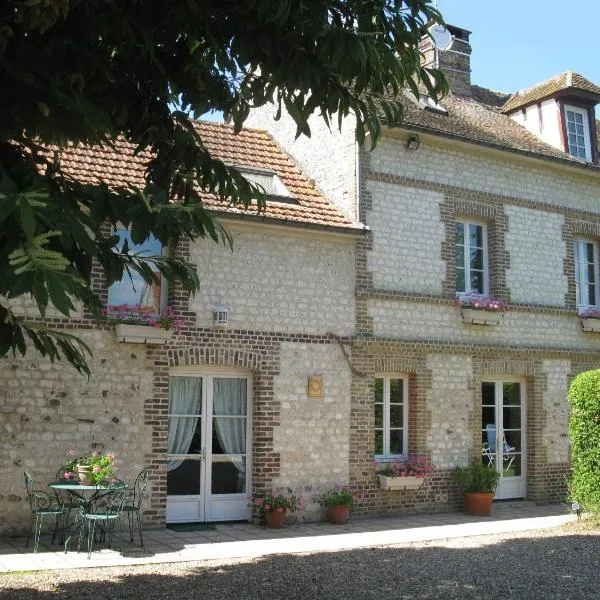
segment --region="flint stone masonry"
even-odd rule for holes
[[[378,289],[404,291],[410,291],[415,293],[440,294],[445,273],[445,265],[440,256],[441,245],[445,235],[444,227],[440,218],[440,205],[445,199],[441,193],[380,182],[369,181],[368,188],[373,197],[377,199],[369,213],[368,220],[369,225],[376,233],[373,239],[372,250],[367,253],[367,269],[373,273],[373,285]]]
[[[427,436],[427,446],[431,456],[432,463],[439,469],[448,469],[458,465],[463,466],[468,463],[471,446],[471,434],[469,420],[472,409],[472,392],[471,388],[472,372],[472,361],[470,357],[462,355],[440,354],[429,354],[426,360],[427,369],[432,373],[431,386],[426,392],[426,404],[431,420],[431,428]]]
[[[246,126],[262,128],[268,131],[273,137],[301,166],[303,173],[314,181],[319,189],[327,199],[335,204],[347,216],[353,219],[357,219],[356,200],[356,162],[355,117],[345,117],[341,132],[335,124],[330,130],[321,117],[313,117],[309,119],[311,138],[302,135],[296,139],[297,125],[285,110],[278,121],[274,119],[275,112],[272,106],[251,110],[246,122]]]
[[[54,364],[29,349],[26,357],[0,361],[0,389],[4,390],[0,414],[0,479],[3,483],[0,489],[0,536],[23,532],[29,521],[29,508],[24,491],[23,471],[30,472],[42,489],[55,478],[55,471],[68,460],[67,451],[72,448],[82,453],[88,451],[93,442],[117,453],[117,474],[125,481],[134,481],[136,475],[148,461],[152,442],[151,428],[144,424],[144,400],[152,396],[152,371],[143,351],[130,345],[117,343],[113,331],[91,330],[71,330],[92,348],[93,356],[91,360],[92,375],[89,381],[64,362]]]
[[[279,426],[274,429],[273,448],[280,455],[280,476],[273,481],[276,487],[290,488],[306,495],[322,491],[341,483],[347,484],[349,475],[350,392],[351,372],[338,344],[326,345],[281,343],[281,372],[274,378],[273,393],[281,404]],[[307,385],[309,375],[322,375],[324,382],[324,398],[308,397]]]
[[[418,152],[407,150],[400,141],[384,135],[371,155],[371,171],[446,185],[451,185],[483,193],[518,198],[551,206],[594,212],[598,212],[598,180],[586,177],[581,171],[573,175],[554,172],[546,168],[525,165],[506,152],[506,158],[488,157],[481,152],[477,154],[475,149],[470,153],[455,150],[422,142]]]
[[[473,325],[463,323],[458,309],[449,303],[438,304],[425,301],[415,302],[403,300],[369,298],[368,303],[368,314],[373,318],[373,333],[375,337],[446,342],[475,343],[505,346],[586,349],[600,352],[600,335],[584,333],[581,328],[580,321],[575,314],[571,316],[522,310],[508,310],[499,326]]]
[[[32,296],[28,295],[24,295],[8,300],[4,297],[0,297],[3,304],[11,308],[14,314],[19,317],[23,316],[37,319],[41,317],[37,305]],[[65,315],[59,311],[50,303],[46,310],[46,317],[51,318],[68,319]],[[71,311],[70,318],[83,318],[83,305],[78,302],[75,305],[75,310]]]
[[[197,313],[197,326],[213,327],[213,309],[218,303],[230,308],[230,328],[313,334],[331,331],[339,335],[352,334],[354,327],[354,271],[355,267],[353,240],[329,241],[300,236],[266,233],[235,232],[233,253],[228,247],[208,241],[198,241],[191,245],[190,259],[197,267],[201,284],[199,293],[190,301],[190,310]]]
[[[568,391],[568,380],[571,367],[571,360],[545,360],[542,364],[542,370],[546,373],[547,383],[543,396],[543,406],[546,416],[543,438],[543,442],[546,450],[546,458],[548,463],[567,463],[570,458],[570,440],[568,432],[569,404],[567,397]]]
[[[510,258],[510,266],[505,275],[512,301],[533,304],[564,306],[568,285],[563,266],[563,261],[566,255],[566,245],[562,238],[562,229],[566,220],[562,215],[521,207],[508,205],[504,207],[508,218],[509,226],[506,243]]]

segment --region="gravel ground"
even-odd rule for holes
[[[562,528],[521,533],[483,536],[327,553],[267,557],[262,559],[236,561],[147,565],[143,566],[9,574],[0,574],[0,599],[5,600],[115,600],[141,598],[145,600],[196,599],[216,600],[237,599],[325,599],[330,600],[403,599],[480,599],[484,600],[525,599],[600,599],[600,579],[598,575],[598,558],[600,554],[600,530],[584,526],[570,525]]]

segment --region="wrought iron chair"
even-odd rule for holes
[[[63,525],[67,528],[71,515],[72,511],[76,511],[76,517],[79,513],[79,508],[83,500],[77,498],[66,492],[58,490],[54,490],[65,512]],[[56,471],[56,481],[69,481],[65,479],[65,475],[68,471],[66,467],[62,466]]]
[[[122,511],[127,512],[130,537],[130,541],[133,542],[134,517],[137,519],[138,532],[140,540],[140,546],[144,548],[141,510],[141,506],[146,493],[148,477],[148,469],[143,469],[137,476],[133,488],[128,489],[128,496]]]
[[[96,527],[101,527],[103,531],[108,536],[108,547],[111,547],[114,528],[118,525],[119,529],[120,545],[121,555],[123,552],[123,543],[121,517],[123,508],[128,492],[126,488],[119,487],[111,489],[97,497],[87,505],[82,505],[79,507],[82,524],[79,534],[78,552],[80,549],[84,531],[87,529],[88,559],[90,559],[95,539]]]
[[[503,459],[505,463],[509,463],[504,466],[504,470],[510,469],[515,459],[515,455],[510,455],[510,453],[515,451],[516,447],[508,445],[504,436],[502,441],[503,445]],[[487,424],[486,428],[489,450],[494,456],[496,452],[496,424]]]
[[[58,497],[46,491],[36,489],[35,481],[29,473],[25,471],[24,476],[31,514],[29,531],[25,547],[28,547],[32,534],[34,535],[34,553],[37,553],[39,546],[39,540],[44,517],[46,516],[55,517],[55,525],[52,536],[51,543],[55,541],[57,535],[61,530],[61,520],[64,515],[64,509],[60,503]]]

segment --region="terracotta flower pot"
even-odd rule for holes
[[[282,511],[266,511],[265,513],[266,523],[268,528],[274,528],[278,529],[284,527],[286,519],[286,510]]]
[[[490,516],[492,509],[492,504],[495,492],[467,492],[463,493],[465,510],[469,514],[475,516]]]
[[[349,517],[350,510],[348,506],[342,505],[337,506],[329,507],[327,509],[327,515],[329,522],[340,525],[344,524],[348,521]]]

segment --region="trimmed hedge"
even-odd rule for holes
[[[569,422],[569,431],[572,443],[572,475],[570,485],[570,492],[571,500],[579,502],[586,510],[593,512],[600,512],[600,369],[579,374],[571,383],[568,396],[571,406],[571,410]]]

